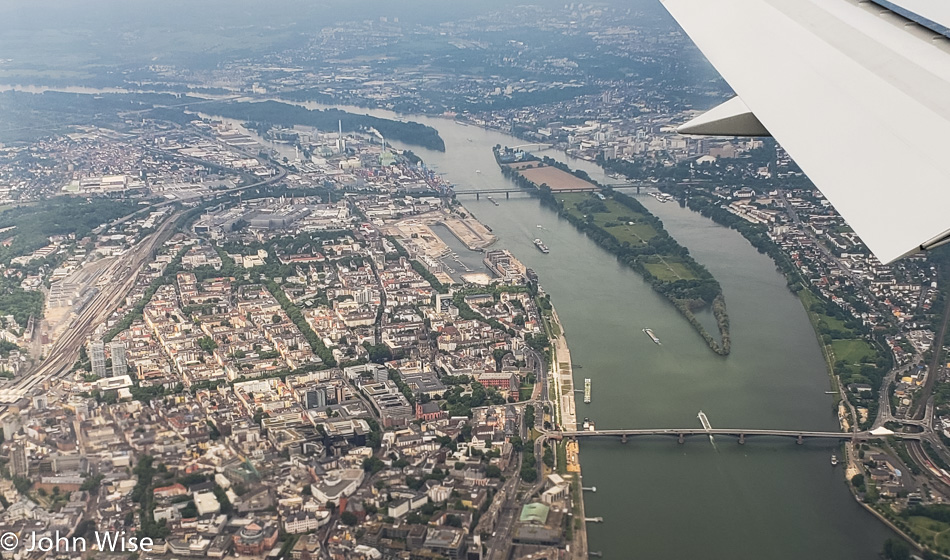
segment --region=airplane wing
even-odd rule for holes
[[[680,128],[682,133],[774,136],[882,263],[950,241],[950,38],[950,2],[942,0],[660,0],[739,96]]]

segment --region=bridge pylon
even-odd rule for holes
[[[803,437],[800,433],[797,437],[796,442],[798,445],[802,445],[803,443]]]
[[[678,436],[678,443],[680,444],[684,444],[685,442],[685,435],[682,433],[681,432]]]
[[[741,434],[741,432],[739,436],[738,442],[740,445],[744,445],[745,443],[745,434]]]
[[[626,444],[627,442],[627,434],[622,434],[621,439],[621,443]]]

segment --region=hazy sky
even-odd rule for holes
[[[503,0],[480,0],[472,2],[437,0],[273,0],[265,3],[255,0],[8,0],[0,2],[0,83],[11,75],[19,83],[32,81],[89,80],[116,69],[134,68],[149,64],[166,64],[197,69],[213,67],[223,60],[256,57],[302,45],[320,29],[342,21],[377,21],[398,17],[401,23],[431,25],[473,17],[486,12],[524,10],[523,5]],[[656,15],[672,24],[658,0],[611,0],[597,3]],[[568,4],[561,0],[535,0],[529,4],[561,9]]]

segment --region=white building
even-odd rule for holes
[[[221,506],[214,494],[210,492],[198,492],[193,495],[194,500],[199,516],[202,516],[209,513],[219,513]]]

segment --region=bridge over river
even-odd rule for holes
[[[805,439],[821,439],[848,440],[860,442],[892,436],[903,440],[921,440],[924,433],[895,433],[888,430],[881,430],[854,432],[831,432],[817,431],[727,428],[683,428],[681,429],[627,429],[583,430],[552,432],[548,435],[553,439],[570,438],[611,437],[619,437],[624,444],[630,437],[659,436],[676,437],[679,443],[684,443],[687,436],[735,436],[740,444],[744,444],[748,437],[778,437],[793,438],[801,445]]]
[[[506,198],[510,198],[510,194],[537,194],[537,189],[506,188],[491,188],[487,189],[453,190],[452,193],[455,197],[474,196],[478,201],[482,195],[504,194]],[[558,189],[551,192],[558,193],[591,192],[598,190],[599,188],[593,185],[589,187],[575,188],[566,188]],[[650,196],[650,194],[637,192],[638,193],[625,193],[630,196]],[[637,185],[626,185],[621,188],[630,188]]]

